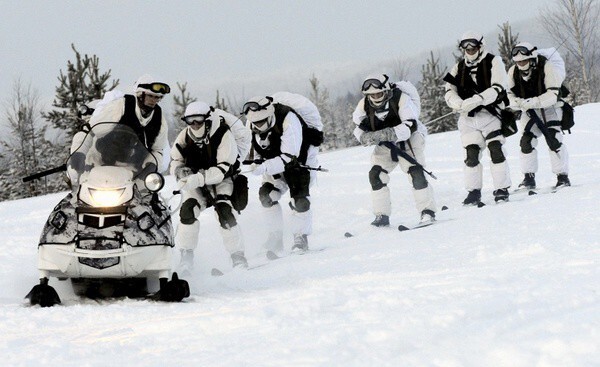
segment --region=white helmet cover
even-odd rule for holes
[[[461,49],[466,60],[470,62],[474,62],[478,60],[484,53],[485,49],[485,41],[483,36],[481,33],[474,31],[466,31],[461,37],[459,44],[460,49]],[[478,53],[471,54],[467,53],[465,49],[479,47]]]
[[[275,112],[275,109],[273,105],[273,98],[268,96],[256,96],[249,99],[244,105],[243,112],[246,116],[247,121],[251,124],[252,130],[258,133],[262,133],[267,131],[274,126],[275,120],[274,116]]]
[[[207,103],[199,101],[190,103],[187,107],[183,115],[182,120],[186,121],[186,119],[196,116],[200,116],[204,118],[205,123],[200,126],[201,127],[195,129],[191,127],[187,130],[190,132],[197,138],[203,138],[207,136],[207,133],[211,134],[213,127],[211,115],[214,110],[215,109],[207,104]]]
[[[134,93],[138,96],[144,93],[152,95],[161,97],[166,94],[170,93],[170,87],[165,83],[158,80],[152,76],[148,74],[143,74],[134,84]],[[155,91],[152,87],[156,87]]]
[[[391,84],[389,81],[389,77],[385,74],[380,74],[376,75],[371,75],[365,78],[361,87],[362,93],[366,96],[370,104],[376,107],[383,105],[391,96]]]

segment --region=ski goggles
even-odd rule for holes
[[[271,105],[272,100],[273,101],[271,97],[266,97],[267,101],[268,100],[266,104],[261,105],[260,103],[252,101],[248,102],[243,105],[242,112],[245,115],[247,115],[249,111],[254,111],[254,112],[262,110],[266,110],[269,105]]]
[[[370,87],[374,87],[376,89],[384,89],[385,85],[388,80],[389,79],[387,75],[383,74],[384,78],[384,80],[382,81],[378,79],[374,78],[365,80],[363,83],[362,88],[361,88],[363,92],[368,90]]]
[[[139,88],[148,90],[154,93],[165,94],[169,94],[171,90],[168,84],[158,82],[154,82],[154,83],[143,84],[139,84],[138,86]]]
[[[520,54],[521,54],[525,56],[531,56],[532,54],[537,48],[535,46],[534,48],[530,50],[527,47],[523,46],[517,46],[513,48],[511,52],[512,57],[514,57]]]
[[[185,116],[181,119],[188,125],[194,125],[192,124],[200,125],[204,124],[209,118],[210,114],[199,114],[195,115]]]
[[[260,134],[266,131],[265,125],[268,123],[269,119],[270,118],[264,118],[264,119],[252,122],[251,123],[251,130],[256,133]]]
[[[481,40],[473,39],[465,39],[460,42],[459,45],[460,48],[465,50],[471,48],[471,49],[480,47],[482,43]]]
[[[78,115],[81,116],[85,116],[92,115],[95,109],[91,108],[84,104],[78,107]]]

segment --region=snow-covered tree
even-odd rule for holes
[[[600,96],[600,87],[597,82],[599,76],[598,63],[600,59],[600,31],[598,19],[600,18],[600,5],[594,0],[555,0],[554,7],[545,9],[541,14],[542,25],[557,44],[567,50],[577,68],[572,70],[576,74],[575,78],[580,79],[582,83],[576,82],[571,87],[574,93],[579,93],[582,97],[589,92],[590,98],[584,103],[597,101]],[[584,88],[579,91],[575,88]]]
[[[30,197],[51,192],[55,192],[63,188],[60,178],[51,177],[23,183],[21,178],[51,168],[53,164],[51,158],[56,149],[45,139],[46,128],[43,124],[40,113],[39,97],[37,92],[31,89],[31,86],[25,86],[18,79],[13,86],[13,94],[10,99],[4,118],[3,124],[9,129],[10,133],[5,135],[0,143],[3,149],[2,157],[4,164],[0,179],[0,196],[2,200]]]
[[[77,108],[83,104],[102,97],[106,92],[114,89],[118,84],[118,80],[113,80],[109,83],[111,76],[111,70],[102,73],[99,68],[99,58],[95,55],[89,56],[86,54],[82,56],[72,43],[71,47],[75,53],[75,61],[67,60],[67,71],[60,70],[60,74],[58,78],[59,84],[56,88],[56,95],[52,105],[55,109],[48,112],[41,113],[43,117],[52,123],[53,126],[60,131],[64,132],[63,143],[66,155],[72,138],[79,126],[79,122],[77,116]]]
[[[181,119],[185,112],[185,110],[190,103],[197,101],[197,98],[191,97],[187,89],[187,83],[181,83],[177,82],[177,86],[179,93],[173,96],[174,110],[169,128],[168,141],[169,139],[170,145],[175,139],[180,131],[184,129],[187,125]]]
[[[309,99],[316,105],[323,123],[324,141],[321,147],[322,150],[336,149],[338,144],[337,138],[338,128],[335,124],[329,98],[329,93],[327,89],[320,86],[320,83],[317,77],[313,74],[309,80],[311,87]]]
[[[513,35],[511,26],[510,26],[509,22],[506,22],[498,26],[502,32],[498,34],[498,49],[499,55],[504,63],[507,69],[513,64],[511,52],[515,45],[518,44],[518,35],[520,34]]]
[[[452,112],[446,103],[444,97],[445,91],[443,78],[447,72],[447,68],[441,66],[439,57],[435,57],[432,50],[426,64],[422,65],[422,79],[419,85],[419,91],[421,98],[421,117],[424,123],[437,120],[427,126],[429,131],[433,133],[456,130],[457,126],[457,121],[456,116],[451,115],[441,118],[439,118]]]
[[[215,108],[220,109],[224,111],[228,111],[228,107],[226,103],[224,98],[220,97],[220,94],[218,89],[216,92],[216,100],[214,106]]]

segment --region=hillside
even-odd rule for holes
[[[600,215],[597,207],[600,197],[600,131],[597,127],[600,103],[577,107],[575,129],[565,139],[571,156],[571,187],[552,194],[514,195],[508,204],[493,205],[488,156],[484,158],[484,208],[463,207],[462,154],[458,132],[429,135],[427,148],[428,166],[439,178],[433,182],[439,207],[446,205],[450,209],[439,213],[440,222],[432,227],[400,233],[394,227],[418,222],[406,176],[398,170],[391,174],[393,209],[390,229],[372,229],[368,177],[370,148],[357,147],[320,155],[321,164],[331,172],[321,174],[313,191],[314,233],[309,239],[313,253],[287,257],[248,271],[227,272],[222,278],[209,275],[212,266],[228,270],[228,260],[221,244],[217,221],[211,209],[201,216],[202,236],[197,251],[195,272],[189,279],[193,295],[182,304],[167,304],[127,299],[98,302],[75,297],[68,283],[51,280],[63,299],[63,305],[48,309],[28,306],[23,297],[37,281],[36,246],[39,233],[51,210],[64,194],[0,203],[0,289],[0,352],[7,366],[105,365],[184,366],[593,366],[600,360],[598,337],[600,333],[600,246]],[[258,178],[250,177],[251,202],[240,218],[252,267],[266,262],[258,253],[265,231],[257,198]],[[549,189],[556,181],[550,170],[545,144],[541,142],[538,186]],[[517,136],[506,144],[514,188],[520,181]],[[286,231],[286,240],[291,248],[291,234]],[[345,238],[344,232],[352,232],[355,237]]]

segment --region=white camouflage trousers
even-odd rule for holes
[[[409,169],[413,165],[401,157],[398,157],[398,162],[393,161],[390,153],[390,149],[382,146],[376,146],[371,156],[371,162],[373,166],[379,166],[386,171],[379,174],[379,178],[384,185],[383,187],[377,190],[372,190],[371,194],[372,198],[373,211],[375,215],[383,214],[389,216],[391,213],[391,201],[390,190],[387,184],[390,182],[389,174],[399,165],[403,173],[408,173]],[[434,192],[430,181],[426,187],[418,190],[414,189],[412,176],[408,174],[408,181],[412,188],[416,208],[419,214],[426,209],[436,212],[436,205],[434,197]],[[425,158],[424,154],[425,142],[424,136],[417,132],[412,134],[410,139],[406,143],[406,148],[405,152],[425,167]]]

